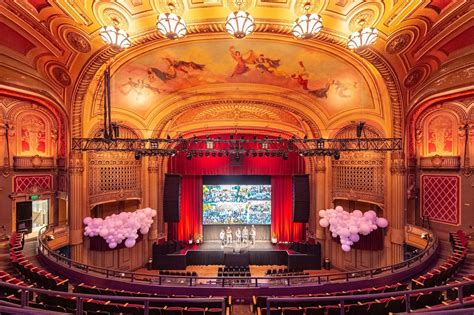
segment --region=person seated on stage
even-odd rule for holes
[[[230,227],[228,226],[226,230],[226,245],[232,244],[232,231]]]
[[[241,242],[241,232],[240,228],[237,228],[236,232],[235,236],[236,234],[236,240],[237,244],[240,244]]]
[[[221,229],[219,236],[219,238],[221,241],[222,246],[226,245],[225,244],[225,230],[223,229]]]
[[[254,225],[252,225],[250,231],[250,237],[252,245],[255,245],[256,235],[256,229]]]
[[[245,226],[242,231],[242,241],[244,244],[248,244],[249,238],[249,232],[246,226]]]

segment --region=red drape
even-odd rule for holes
[[[194,157],[190,160],[186,159],[186,155],[181,153],[169,159],[169,173],[182,174],[181,197],[181,219],[179,223],[168,224],[168,239],[177,239],[188,242],[190,235],[202,234],[202,175],[272,175],[272,232],[276,234],[278,241],[296,241],[304,239],[303,223],[292,223],[292,180],[291,175],[304,174],[304,159],[297,154],[291,153],[286,161],[281,157],[263,157],[242,156],[240,163],[236,163],[230,156],[214,156]],[[226,139],[230,135],[219,135],[222,139]],[[253,137],[251,134],[246,137]]]
[[[272,190],[272,236],[276,235],[278,242],[299,241],[304,239],[304,228],[302,223],[293,223],[292,220],[292,176],[272,176],[271,180]]]
[[[202,235],[202,177],[193,175],[190,176],[184,175],[181,182],[180,211],[180,223],[168,223],[168,239],[176,239],[187,242],[191,238],[194,240],[197,234]]]

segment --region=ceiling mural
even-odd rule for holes
[[[112,103],[114,107],[133,110],[139,113],[144,113],[169,95],[192,88],[208,86],[223,85],[245,93],[245,84],[275,86],[306,95],[325,108],[331,116],[345,110],[357,108],[374,108],[373,101],[367,84],[363,76],[347,62],[337,56],[321,51],[283,43],[258,40],[239,42],[231,40],[220,40],[212,43],[207,42],[189,43],[168,48],[158,49],[139,56],[121,67],[112,77]]]

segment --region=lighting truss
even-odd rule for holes
[[[72,143],[72,150],[85,151],[133,152],[142,156],[173,156],[179,153],[189,154],[193,157],[214,156],[245,156],[249,157],[266,156],[283,156],[289,153],[297,153],[303,156],[338,156],[340,152],[357,151],[374,151],[381,152],[402,150],[402,138],[364,138],[330,139],[323,138],[311,139],[298,138],[294,137],[286,139],[280,138],[249,139],[242,136],[234,139],[207,138],[158,138],[142,139],[108,138],[73,138]],[[213,143],[212,148],[205,148],[208,141]]]

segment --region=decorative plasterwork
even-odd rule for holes
[[[82,124],[83,104],[86,93],[92,80],[103,63],[119,52],[110,49],[105,49],[97,53],[89,61],[88,65],[84,67],[82,72],[79,77],[77,85],[73,95],[72,118],[72,129],[73,137],[80,137],[82,134]],[[394,72],[389,65],[387,61],[370,49],[366,49],[359,54],[371,63],[380,73],[385,81],[390,99],[393,119],[393,137],[400,137],[402,128],[402,114],[400,89]],[[205,26],[193,25],[188,26],[188,32],[192,34],[205,31],[208,32],[224,32],[224,27],[222,23],[209,23]],[[256,26],[257,31],[264,33],[277,33],[290,34],[290,27],[287,25],[280,27],[276,24],[265,24],[261,23]],[[318,36],[315,42],[320,41],[339,46],[345,47],[346,43],[346,39],[326,32],[321,32]],[[148,44],[161,39],[155,32],[138,37],[134,41],[135,45],[141,45]]]

